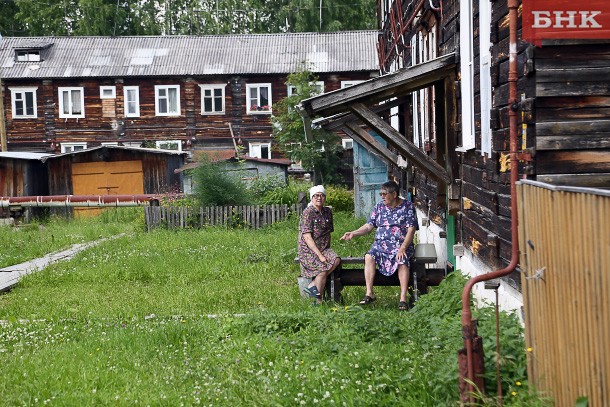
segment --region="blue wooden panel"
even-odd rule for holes
[[[383,160],[372,154],[363,146],[354,141],[354,190],[355,216],[368,218],[373,207],[380,199],[379,194],[381,184],[388,180],[388,171],[387,166]],[[369,133],[380,143],[385,146],[387,142],[373,132]]]

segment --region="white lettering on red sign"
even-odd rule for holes
[[[595,17],[602,13],[600,11],[532,11],[534,18],[534,22],[531,28],[547,28],[551,27],[556,28],[602,28],[602,25],[595,20]]]

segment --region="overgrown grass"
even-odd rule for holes
[[[143,208],[123,208],[119,210],[106,210],[102,215],[93,219],[89,218],[77,219],[68,221],[64,219],[53,217],[42,222],[13,226],[0,227],[0,268],[9,266],[33,259],[58,250],[65,249],[74,244],[87,242],[104,237],[115,235],[123,231],[132,231],[135,225],[134,220],[139,217],[143,220]]]
[[[5,405],[138,405],[345,405],[352,406],[379,405],[431,406],[457,405],[457,350],[462,346],[459,299],[464,279],[457,273],[419,301],[410,313],[397,312],[397,287],[379,288],[376,305],[365,309],[354,305],[364,293],[363,287],[345,288],[345,303],[313,307],[311,301],[300,298],[296,284],[298,268],[295,264],[297,219],[257,231],[210,228],[199,230],[141,232],[141,228],[126,227],[129,235],[108,242],[25,278],[14,290],[0,297],[0,319],[6,321],[0,329],[0,362],[3,368],[0,383],[0,404]],[[503,338],[507,356],[503,362],[503,384],[516,394],[507,393],[504,405],[538,405],[539,399],[530,400],[524,385],[518,388],[515,382],[526,383],[524,345],[516,317],[503,314],[503,329],[513,329]],[[373,236],[339,244],[338,236],[363,222],[346,214],[336,213],[333,244],[340,255],[363,255]],[[480,331],[489,336],[496,324],[491,311],[480,312]],[[494,372],[493,348],[486,349],[488,370]],[[125,222],[117,224],[116,231],[125,231]]]

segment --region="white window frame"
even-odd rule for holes
[[[120,144],[117,142],[101,142],[101,146],[117,146]]]
[[[353,145],[354,143],[353,139],[349,138],[343,138],[342,141],[342,146],[344,150],[353,149]]]
[[[12,111],[12,118],[17,119],[37,118],[37,87],[10,87],[9,90],[11,91]],[[33,114],[29,115],[27,112],[26,98],[25,95],[27,93],[32,93],[33,109]],[[24,114],[17,114],[17,102],[22,102]],[[17,98],[20,94],[20,99]]]
[[[18,62],[40,62],[41,60],[40,51],[38,50],[17,50],[15,54],[15,61]]]
[[[182,150],[182,144],[181,140],[158,140],[154,143],[157,149],[162,149],[172,151],[177,151],[181,152]],[[176,149],[168,148],[163,148],[163,144],[167,144],[176,145],[178,147]]]
[[[116,97],[116,86],[100,86],[100,99],[115,99]],[[108,91],[110,91],[110,95],[108,95],[104,94]]]
[[[75,142],[73,143],[60,143],[61,149],[61,153],[66,153],[84,150],[87,149],[87,143],[85,142]]]
[[[124,86],[123,90],[124,94],[124,117],[140,117],[140,113],[139,90],[139,86]],[[129,111],[129,103],[133,103],[135,107],[134,113]],[[129,97],[129,91],[134,91],[135,98],[132,101]]]
[[[246,84],[246,110],[247,114],[265,114],[270,115],[272,112],[272,88],[271,83],[255,83],[253,84]],[[261,98],[261,94],[260,90],[263,88],[267,88],[268,96],[267,104],[261,106],[268,106],[268,110],[253,110],[252,107],[257,106],[260,102]],[[251,96],[251,90],[257,90],[257,94],[255,100]]]
[[[324,93],[325,89],[325,85],[324,81],[312,81],[308,83],[310,84],[308,85],[314,85],[316,88],[316,92],[312,93],[315,95],[320,95]],[[296,93],[296,86],[292,85],[288,85],[290,86],[287,86],[287,96],[289,97]]]
[[[180,85],[155,85],[155,112],[156,116],[180,116],[181,112],[180,95]],[[170,101],[170,97],[169,92],[172,90],[176,92],[176,104],[175,109],[171,110]],[[160,112],[160,103],[162,99],[167,99],[167,112]],[[161,91],[165,91],[166,95],[161,97],[160,93]]]
[[[84,118],[85,116],[84,91],[84,87],[58,87],[59,111],[59,118]],[[74,107],[73,92],[78,91],[80,94],[79,100],[81,107],[81,113],[74,113]],[[69,105],[68,107],[69,113],[64,112],[65,108],[66,108],[63,95],[67,92]]]
[[[341,81],[341,87],[342,89],[348,87],[356,85],[360,83],[365,82],[364,80],[348,80],[346,81]]]
[[[460,3],[460,54],[461,86],[461,115],[462,145],[457,147],[456,151],[464,152],[475,148],[474,102],[474,79],[473,24],[473,13],[472,0],[462,0]]]
[[[199,86],[201,90],[201,115],[220,115],[225,114],[225,92],[226,84],[200,84]],[[215,99],[218,97],[213,94],[217,90],[221,90],[221,97],[220,95],[222,105],[220,110],[216,110],[215,103]],[[212,103],[212,111],[205,111],[205,99],[211,99]],[[205,95],[205,91],[210,91],[210,95]]]
[[[491,0],[479,0],[479,40],[480,48],[479,52],[480,58],[480,80],[481,124],[481,155],[486,155],[491,158],[492,142],[491,120],[492,98],[491,71],[491,31],[490,31],[492,12]]]
[[[249,145],[249,154],[248,152],[249,157],[254,158],[258,158],[271,159],[271,143],[269,142],[250,142]],[[267,147],[267,151],[268,151],[267,157],[263,157],[262,155],[263,151],[263,147]]]
[[[435,119],[436,115],[435,94],[434,85],[412,92],[412,114],[413,136],[413,143],[419,148],[424,148],[427,142],[436,142],[436,126]],[[437,24],[432,24],[427,32],[419,30],[412,36],[410,41],[411,47],[411,65],[414,66],[431,60],[437,57]]]

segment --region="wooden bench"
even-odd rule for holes
[[[341,263],[328,278],[325,290],[325,297],[333,299],[336,301],[342,301],[341,291],[347,286],[365,286],[364,265],[364,257],[341,257]],[[446,275],[446,269],[442,268],[430,268],[425,265],[435,263],[437,259],[412,257],[410,264],[409,293],[409,300],[411,307],[420,295],[427,293],[429,286],[438,286]],[[391,276],[386,276],[376,272],[374,283],[375,286],[399,286],[400,284],[397,273],[395,273]],[[298,256],[294,262],[299,263]]]

